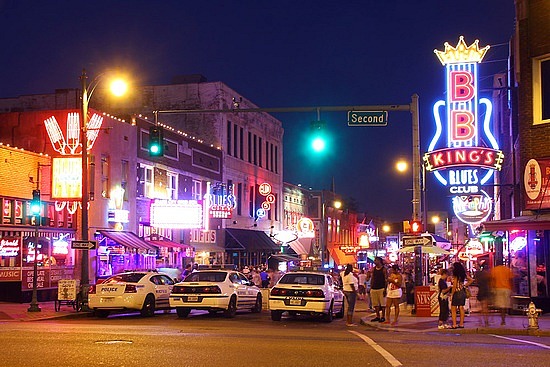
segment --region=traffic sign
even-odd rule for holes
[[[97,241],[87,241],[77,240],[73,240],[71,243],[71,248],[74,249],[89,250],[96,249],[97,245]]]
[[[348,126],[387,126],[388,120],[387,111],[348,111]]]
[[[402,238],[403,242],[403,246],[414,246],[418,245],[422,246],[433,245],[432,239],[430,235],[430,237],[424,236],[405,236]]]

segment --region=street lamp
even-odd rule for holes
[[[96,76],[89,84],[87,83],[88,77],[84,68],[80,77],[81,83],[81,100],[82,98],[81,112],[82,116],[81,121],[80,138],[82,146],[81,157],[82,162],[81,207],[82,211],[81,216],[81,241],[88,241],[88,205],[89,201],[88,180],[88,111],[89,103],[95,89],[104,76],[104,73]],[[81,289],[82,301],[87,300],[87,296],[89,285],[89,250],[83,249],[81,255]],[[115,79],[111,85],[111,92],[116,96],[120,96],[126,92],[127,88],[126,84],[120,79]],[[87,308],[87,302],[82,306]]]

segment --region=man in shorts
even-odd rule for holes
[[[511,305],[511,298],[513,275],[512,271],[507,267],[503,265],[499,265],[492,269],[491,273],[491,277],[494,299],[494,306],[500,309],[501,313],[501,326],[506,324],[505,320],[506,314]]]
[[[387,283],[387,272],[384,266],[382,257],[376,257],[374,261],[375,266],[369,270],[368,276],[368,280],[370,280],[371,287],[370,294],[372,305],[375,309],[376,317],[370,321],[375,322],[385,322],[385,310],[386,302],[385,295]]]

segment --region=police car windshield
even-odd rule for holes
[[[119,274],[112,277],[106,280],[104,283],[117,283],[121,282],[130,283],[138,283],[145,275],[145,273],[126,273],[124,274]]]
[[[219,271],[215,272],[203,271],[198,272],[191,273],[191,274],[185,278],[184,282],[222,282],[226,279],[227,272],[221,272]]]
[[[324,285],[324,276],[316,274],[303,274],[295,273],[297,274],[288,273],[283,276],[279,282],[281,284],[297,284],[320,285]]]

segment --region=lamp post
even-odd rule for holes
[[[32,297],[31,302],[27,311],[30,312],[41,312],[41,308],[39,306],[37,299],[37,288],[38,266],[38,249],[39,227],[41,218],[40,211],[34,215],[35,222],[34,241],[34,253],[33,276],[33,280]]]
[[[88,216],[89,212],[88,207],[89,202],[88,161],[88,112],[89,102],[94,91],[104,74],[99,74],[88,84],[88,76],[84,68],[80,77],[82,98],[81,105],[81,112],[82,116],[80,130],[80,138],[82,146],[81,157],[82,162],[81,203],[81,241],[88,241],[89,233],[89,220]],[[89,250],[83,249],[81,255],[81,295],[84,302],[83,310],[87,310],[87,298],[89,286]],[[111,88],[113,94],[119,96],[125,93],[126,89],[126,85],[120,79],[113,81]]]
[[[81,80],[82,96],[81,112],[82,116],[81,121],[81,125],[80,138],[82,146],[81,156],[82,164],[82,183],[81,188],[82,192],[81,197],[81,240],[88,241],[88,204],[89,200],[88,185],[88,148],[87,135],[88,113],[88,107],[89,101],[86,70],[83,69],[80,79]],[[87,297],[89,285],[89,250],[85,249],[81,253],[81,290],[82,300],[87,300]],[[84,302],[83,308],[87,306],[87,302]]]

